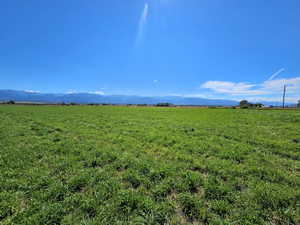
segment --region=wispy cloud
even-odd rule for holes
[[[268,81],[272,80],[277,77],[280,73],[284,72],[286,70],[283,68],[279,70],[273,74],[269,77]]]
[[[136,39],[136,45],[138,45],[141,41],[143,37],[145,29],[145,28],[147,21],[149,9],[148,3],[145,3],[142,14],[141,15],[139,22],[138,31]]]

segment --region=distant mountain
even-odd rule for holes
[[[103,95],[87,93],[60,94],[56,94],[36,93],[27,91],[7,90],[0,90],[0,101],[7,101],[11,100],[19,102],[28,102],[51,103],[70,103],[72,102],[82,104],[94,103],[113,104],[155,104],[165,102],[171,103],[177,105],[187,105],[220,106],[231,106],[239,104],[237,101],[217,99],[210,99],[191,97],[169,96],[156,97],[151,97],[120,95]]]

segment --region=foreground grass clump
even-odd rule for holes
[[[300,224],[300,111],[292,110],[250,110],[228,109],[166,108],[146,108],[79,106],[66,107],[48,106],[0,106],[0,224],[86,224],[90,225],[107,224],[236,224],[244,225],[261,224]]]

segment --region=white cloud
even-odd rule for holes
[[[294,77],[296,78],[284,79],[270,80],[266,81],[262,84],[262,88],[269,91],[274,92],[276,92],[282,90],[284,84],[286,84],[289,92],[293,92],[298,91],[300,94],[300,77]]]
[[[153,83],[158,83],[160,81],[156,80],[153,80]]]
[[[255,97],[251,97],[247,98],[248,101],[255,102],[260,102],[264,101],[269,102],[277,102],[281,104],[282,98],[281,94],[280,96],[266,97],[261,97],[259,96]],[[286,97],[286,102],[290,103],[294,103],[298,101],[299,100],[299,96],[297,99],[297,96],[293,96],[295,97]]]
[[[222,81],[209,81],[200,86],[203,88],[209,89],[217,93],[221,93],[235,95],[257,95],[266,94],[266,92],[262,90],[255,89],[253,88],[257,85],[242,82],[238,83]]]
[[[165,96],[180,97],[195,98],[209,98],[212,97],[204,94],[182,94],[174,93],[170,93]]]
[[[83,92],[79,92],[75,90],[71,90],[66,93],[68,94],[74,94],[85,93],[99,95],[103,95],[106,94],[102,91],[93,91]]]
[[[295,78],[281,79],[271,80],[269,79],[261,83],[257,84],[242,82],[215,81],[208,81],[201,85],[201,89],[202,88],[210,90],[212,94],[218,95],[223,94],[223,97],[237,99],[246,98],[250,100],[265,101],[280,101],[283,89],[284,84],[287,85],[287,99],[286,97],[287,102],[294,102],[298,99],[300,99],[300,77],[293,77]]]
[[[105,93],[102,91],[93,91],[91,92],[87,92],[90,94],[100,95],[104,95]]]
[[[25,90],[25,92],[30,93],[40,93],[40,91],[30,90]]]
[[[78,93],[78,92],[74,90],[69,90],[71,91],[67,91],[67,94],[74,94]]]

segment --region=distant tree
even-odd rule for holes
[[[155,106],[160,107],[170,107],[174,105],[171,103],[159,103]]]
[[[300,108],[300,100],[298,100],[297,107]]]
[[[249,108],[249,102],[247,100],[242,100],[242,102],[241,100],[239,104],[240,108]]]
[[[11,100],[9,101],[7,101],[6,104],[15,104],[15,101]]]
[[[253,105],[257,108],[261,108],[265,105],[261,103],[257,103]]]
[[[260,108],[264,106],[262,103],[254,103],[256,104],[251,103],[246,100],[241,100],[239,104],[240,108]]]
[[[71,102],[70,105],[77,105],[77,103]]]

